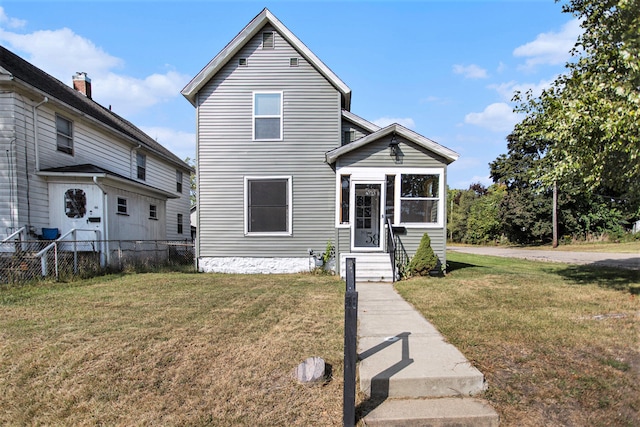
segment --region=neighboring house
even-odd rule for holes
[[[368,279],[391,280],[387,219],[399,235],[400,251],[413,255],[424,232],[430,235],[433,249],[445,266],[446,223],[446,166],[458,158],[458,154],[398,124],[381,128],[350,112],[351,90],[268,10],[264,9],[183,89],[182,94],[197,108],[197,255],[200,271],[243,272],[291,272],[308,270],[312,265],[309,254],[321,255],[328,243],[334,246],[340,272],[344,272],[344,259],[348,256],[356,257],[359,273],[369,258],[386,267],[369,275]]]
[[[77,73],[73,78],[73,89],[8,50],[0,45],[0,146],[2,150],[0,188],[0,239],[24,227],[30,240],[55,237],[77,229],[76,240],[190,240],[189,214],[189,178],[192,168],[128,121],[92,100],[90,80],[85,73]]]

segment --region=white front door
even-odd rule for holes
[[[62,235],[72,229],[76,229],[75,241],[93,241],[105,239],[104,233],[104,212],[102,192],[97,186],[90,184],[73,183],[69,184],[51,183],[50,188],[50,220],[51,226],[59,228]],[[98,250],[92,243],[79,245],[78,250]],[[72,240],[74,236],[68,236],[66,240]]]
[[[384,234],[383,233],[384,227],[382,204],[384,199],[383,195],[384,187],[383,182],[356,182],[352,182],[350,206],[351,210],[350,215],[352,219],[351,246],[353,251],[380,251],[383,247]]]

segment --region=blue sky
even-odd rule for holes
[[[467,188],[472,182],[490,184],[488,163],[506,151],[506,137],[520,118],[511,111],[513,91],[531,89],[537,94],[561,73],[581,29],[571,15],[561,13],[561,5],[551,1],[326,1],[322,2],[250,1],[58,1],[0,0],[0,44],[69,85],[75,71],[86,71],[92,80],[93,99],[136,124],[180,157],[195,158],[195,110],[179,92],[265,6],[352,89],[352,112],[381,126],[395,121],[459,153],[461,158],[449,167],[448,185],[453,188]]]

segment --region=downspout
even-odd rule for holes
[[[133,161],[132,156],[134,151],[136,151],[136,152],[142,147],[140,143],[137,147],[132,147],[130,150],[130,177],[132,180],[134,176],[133,171]]]
[[[40,171],[39,152],[39,144],[38,121],[38,117],[37,110],[40,106],[49,101],[48,97],[45,96],[43,100],[39,103],[33,106],[33,111],[34,133],[34,140],[35,162],[35,171],[36,173]]]
[[[102,191],[103,195],[103,206],[104,226],[103,247],[103,252],[105,255],[106,260],[106,265],[109,266],[110,264],[110,252],[108,242],[109,235],[108,230],[108,211],[109,211],[107,203],[108,201],[108,194],[104,187],[98,182],[97,176],[93,176],[93,181],[96,186]]]

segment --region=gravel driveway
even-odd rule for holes
[[[624,253],[575,252],[551,250],[532,250],[512,248],[487,247],[481,246],[474,247],[464,246],[452,246],[448,245],[446,250],[450,251],[474,254],[526,259],[530,260],[552,262],[558,262],[570,264],[577,264],[640,270],[640,254]]]

